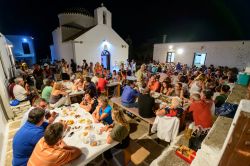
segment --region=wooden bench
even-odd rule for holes
[[[156,117],[148,118],[144,118],[139,115],[139,111],[138,108],[132,107],[134,108],[129,108],[122,105],[121,98],[122,97],[114,97],[116,98],[111,98],[111,100],[113,103],[113,107],[117,106],[131,113],[137,117],[138,117],[143,120],[149,124],[148,131],[148,135],[151,135],[151,128],[154,122],[155,118]]]

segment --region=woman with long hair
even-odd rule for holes
[[[129,135],[130,127],[128,122],[125,118],[124,113],[119,109],[114,109],[112,112],[112,118],[114,121],[112,125],[108,125],[101,129],[101,131],[110,131],[109,136],[108,134],[106,142],[109,144],[110,144],[114,141],[116,141],[120,143],[114,148],[121,149],[125,149],[129,146],[130,140]],[[130,159],[130,154],[126,150],[124,151],[125,165],[127,165]],[[112,158],[112,155],[110,151],[106,151],[104,154],[105,158],[108,158],[106,159]]]
[[[56,108],[64,104],[65,104],[65,103],[67,99],[66,95],[67,96],[68,95],[63,89],[63,87],[61,83],[57,82],[56,84],[55,82],[50,96],[50,104],[52,104],[51,106],[53,105],[54,108]]]
[[[100,96],[98,99],[98,104],[95,110],[92,114],[92,116],[94,120],[96,123],[103,122],[107,124],[112,124],[113,122],[111,115],[111,111],[112,109],[110,105],[108,103],[108,98],[104,96]]]

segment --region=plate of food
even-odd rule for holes
[[[66,121],[67,125],[73,125],[75,123],[74,120],[68,120]]]

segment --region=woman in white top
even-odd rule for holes
[[[204,85],[205,80],[205,76],[204,74],[200,74],[200,75],[196,77],[194,81],[190,84],[190,91],[189,89],[190,95],[196,93],[200,93],[203,88],[204,90],[205,83]]]

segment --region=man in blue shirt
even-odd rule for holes
[[[37,107],[30,111],[27,122],[18,130],[13,139],[13,156],[12,165],[15,166],[26,166],[29,159],[37,142],[44,136],[44,132],[49,123],[45,122],[44,123],[45,114],[45,110]]]
[[[133,107],[138,107],[138,103],[135,103],[136,96],[137,97],[139,96],[139,92],[138,91],[134,89],[135,85],[136,84],[132,81],[130,81],[129,80],[128,85],[125,86],[121,97],[122,105],[130,108]]]

